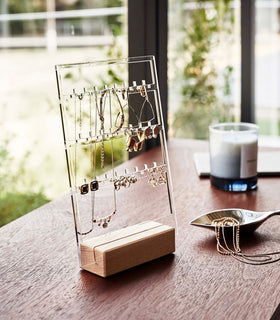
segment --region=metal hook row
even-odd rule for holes
[[[146,80],[142,80],[142,84],[138,85],[136,81],[132,81],[132,86],[128,86],[124,81],[123,86],[124,87],[117,87],[117,84],[114,84],[112,88],[108,88],[108,86],[104,84],[104,88],[102,90],[98,90],[96,86],[95,85],[93,90],[88,90],[85,88],[83,88],[83,92],[78,93],[75,89],[73,89],[73,93],[69,94],[70,98],[77,97],[81,100],[86,96],[86,95],[91,96],[95,94],[103,94],[108,91],[119,92],[123,92],[138,93],[140,89],[144,87],[148,90],[155,89],[155,84],[146,84]]]
[[[118,174],[118,172],[116,170],[114,173],[114,177],[108,177],[108,175],[106,172],[104,175],[104,179],[100,181],[101,183],[104,182],[111,181],[119,176],[125,176],[138,174],[139,175],[143,175],[148,172],[154,172],[157,170],[164,169],[166,166],[166,164],[158,165],[157,162],[153,162],[153,166],[149,167],[148,166],[147,164],[144,164],[144,168],[140,170],[139,170],[138,166],[133,167],[133,169],[129,169],[125,168],[124,173],[125,174]]]
[[[116,171],[115,171],[113,176],[108,176],[107,172],[104,174],[104,178],[99,180],[94,180],[97,186],[98,185],[103,184],[109,182],[113,182],[119,177],[126,177],[139,175],[143,177],[144,178],[146,173],[150,173],[163,170],[166,168],[166,164],[159,165],[155,162],[153,162],[153,166],[149,167],[148,166],[147,164],[144,164],[144,168],[140,170],[138,166],[136,166],[130,169],[126,168],[124,169],[124,173],[121,173],[121,174]],[[75,190],[72,191],[72,193],[77,193],[75,192],[80,191],[80,187],[76,186]],[[95,189],[98,190],[98,189],[99,188]]]
[[[92,136],[92,132],[89,132],[89,136],[84,138],[79,133],[79,139],[76,139],[75,142],[71,139],[69,147],[79,144],[85,145],[95,143],[102,141],[106,141],[111,139],[114,137],[120,137],[124,135],[128,135],[135,136],[139,133],[144,132],[147,128],[151,127],[151,121],[147,122],[147,126],[143,126],[143,123],[139,123],[137,127],[131,124],[130,123],[128,128],[121,128],[119,132],[113,133],[111,132],[112,130],[110,127],[109,130],[110,132],[104,132],[103,130],[99,130],[99,135],[95,136]],[[161,127],[161,125],[157,123],[157,126]]]

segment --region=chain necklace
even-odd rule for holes
[[[280,258],[273,259],[272,256],[276,255],[280,255],[280,252],[275,252],[259,254],[242,254],[240,247],[240,223],[236,219],[229,217],[223,217],[225,218],[217,219],[213,220],[212,223],[215,227],[215,231],[217,243],[217,250],[220,254],[225,255],[229,255],[235,259],[241,262],[246,264],[257,265],[261,265],[268,264],[276,262],[280,260]],[[225,234],[225,227],[232,227],[233,237],[232,239],[233,249],[230,248],[227,242]]]
[[[95,86],[94,90],[95,96],[96,110],[98,114],[100,122],[100,132],[102,136],[101,147],[101,167],[103,170],[104,166],[104,124],[105,120],[104,118],[105,100],[103,103],[103,99],[107,92],[107,90],[106,89],[101,92],[100,101],[100,107],[98,107],[98,102],[97,89]],[[95,134],[96,136],[96,131]]]

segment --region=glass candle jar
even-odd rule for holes
[[[252,190],[257,187],[257,164],[258,142],[258,126],[250,123],[220,123],[209,127],[210,159],[210,174],[211,184],[216,188],[228,191],[243,191]]]

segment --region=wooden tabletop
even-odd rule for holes
[[[85,271],[79,269],[76,249],[76,245],[69,194],[57,199],[3,227],[0,230],[1,269],[0,308],[0,319],[165,319],[270,319],[275,311],[280,301],[280,262],[268,265],[259,266],[245,265],[229,257],[217,254],[214,232],[190,226],[189,221],[199,215],[218,208],[237,207],[261,211],[280,209],[280,177],[259,178],[257,190],[244,193],[232,193],[220,191],[211,187],[208,178],[201,179],[196,174],[193,159],[193,153],[199,151],[207,151],[207,143],[203,141],[177,140],[168,141],[169,152],[174,188],[174,194],[179,230],[176,240],[176,249],[175,253],[104,279]],[[280,251],[280,217],[275,216],[266,221],[255,233],[249,236],[241,235],[241,249],[247,253],[274,251]],[[152,157],[159,151],[155,149],[139,157]],[[132,160],[135,165],[142,160],[136,158]]]

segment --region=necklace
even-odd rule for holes
[[[95,92],[96,108],[99,116],[100,124],[101,122],[100,128],[100,132],[102,136],[101,147],[101,167],[103,170],[104,166],[104,122],[105,122],[104,118],[105,100],[103,103],[103,98],[104,98],[107,92],[107,89],[106,89],[101,92],[100,101],[100,108],[98,108],[98,102],[97,91],[95,87],[94,92]],[[103,108],[104,105],[104,110]]]
[[[268,264],[276,262],[280,260],[280,258],[273,259],[272,256],[276,255],[280,255],[280,252],[276,252],[256,254],[242,254],[240,247],[240,223],[236,219],[229,217],[223,217],[225,218],[217,219],[213,220],[212,223],[215,227],[215,231],[217,243],[217,251],[221,254],[225,255],[229,255],[235,259],[241,262],[246,264],[257,265],[261,265]],[[232,241],[233,249],[230,248],[227,242],[225,232],[225,227],[232,227],[232,231],[233,235]]]

